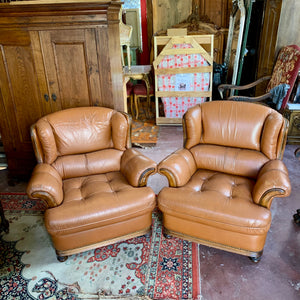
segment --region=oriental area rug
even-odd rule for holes
[[[200,299],[200,273],[199,250],[198,245],[177,238],[165,239],[162,233],[161,214],[156,209],[153,213],[152,235],[135,238],[104,247],[71,256],[63,263],[57,261],[55,253],[43,222],[43,212],[46,208],[42,202],[28,199],[25,193],[0,193],[0,197],[6,218],[9,222],[9,234],[2,232],[0,236],[0,299],[35,299],[68,300],[91,299]]]

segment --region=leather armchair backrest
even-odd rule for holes
[[[35,148],[36,155],[39,161],[45,163],[52,164],[58,157],[89,153],[109,148],[123,151],[130,146],[129,129],[130,125],[128,120],[125,115],[112,109],[100,107],[81,107],[68,109],[56,112],[43,117],[32,127],[32,137]]]
[[[224,161],[228,148],[243,150],[251,151],[251,155],[246,155],[249,159],[249,165],[252,165],[252,169],[248,172],[252,178],[257,173],[253,171],[253,165],[256,161],[262,164],[271,159],[281,158],[282,154],[284,150],[286,133],[286,123],[282,115],[270,108],[265,106],[251,103],[231,101],[213,101],[200,104],[188,110],[184,116],[183,120],[185,140],[185,148],[190,149],[198,145],[206,145],[219,146],[216,152],[220,157],[216,159],[216,166],[214,169],[219,170],[220,161]],[[233,165],[237,166],[239,162],[233,159],[227,171],[223,164],[222,171],[230,172]],[[208,159],[210,168],[212,160]],[[237,174],[243,175],[240,170]],[[239,170],[246,168],[237,167]],[[258,170],[262,166],[256,166]],[[225,153],[221,154],[222,150]]]
[[[121,162],[121,158],[124,152],[119,150],[113,149],[102,149],[104,150],[95,151],[90,153],[82,154],[77,154],[61,156],[56,159],[52,164],[52,165],[57,171],[60,175],[62,179],[72,178],[105,173],[112,172],[120,170]]]

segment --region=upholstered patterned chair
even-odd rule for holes
[[[166,234],[175,236],[213,247],[249,256],[253,261],[259,261],[262,254],[272,217],[270,207],[274,197],[285,197],[289,195],[291,188],[287,169],[281,159],[284,153],[287,130],[287,122],[281,114],[269,107],[255,104],[236,101],[213,101],[199,104],[188,110],[183,117],[184,135],[184,147],[176,151],[159,163],[158,168],[159,173],[166,176],[169,182],[169,186],[162,189],[158,196],[158,205],[163,214],[163,223]]]
[[[35,168],[27,188],[27,192],[30,198],[39,198],[45,201],[48,207],[45,213],[45,224],[57,253],[58,259],[62,261],[69,255],[102,246],[122,240],[145,234],[150,230],[152,219],[152,211],[156,204],[155,194],[150,187],[146,187],[148,176],[156,171],[156,163],[131,147],[130,133],[131,129],[131,120],[127,114],[118,112],[112,109],[100,107],[81,107],[59,111],[41,118],[31,129],[32,140],[38,164]]]
[[[237,96],[232,96],[227,99],[232,100],[237,100],[244,101],[257,102],[266,101],[266,99],[272,99],[274,104],[277,110],[282,110],[285,108],[288,101],[291,93],[300,68],[300,47],[296,45],[289,45],[281,49],[277,57],[273,70],[272,75],[263,77],[254,82],[244,86],[239,86],[228,84],[223,84],[219,85],[218,90],[223,97],[226,90],[246,90],[252,88],[256,86],[260,83],[264,81],[269,80],[266,90],[265,94],[257,97]],[[282,92],[283,97],[275,100],[274,94],[278,92]],[[282,91],[275,90],[280,86],[282,87]]]

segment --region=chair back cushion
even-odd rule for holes
[[[82,107],[78,108],[73,108],[60,111],[45,116],[38,121],[32,129],[36,131],[32,138],[39,140],[33,143],[41,146],[37,150],[43,153],[38,153],[44,163],[52,164],[58,157],[89,153],[105,149],[114,149],[124,151],[128,145],[128,134],[130,125],[126,117],[121,113],[109,108],[97,107]]]
[[[77,177],[81,177],[91,175],[120,171],[121,162],[121,158],[124,152],[119,150],[113,149],[102,149],[104,150],[95,151],[90,153],[82,154],[67,155],[58,157],[53,163],[52,165],[57,171],[63,180],[65,179]]]
[[[296,79],[298,73],[300,68],[300,47],[296,45],[291,45],[282,48],[279,53],[273,70],[272,75],[267,87],[266,92],[269,92],[273,88],[281,84],[286,84],[290,85],[290,88],[282,101],[281,109],[284,109],[289,98]]]
[[[197,105],[187,111],[184,117],[183,122],[185,133],[185,148],[190,149],[194,156],[198,168],[207,169],[244,176],[255,177],[262,165],[271,159],[281,158],[284,147],[286,132],[286,123],[282,115],[270,108],[265,106],[251,103],[230,101],[213,101]]]

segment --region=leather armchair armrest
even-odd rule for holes
[[[260,171],[255,185],[252,194],[254,202],[269,209],[271,205],[272,201],[274,197],[285,197],[290,195],[291,190],[291,186],[288,174],[288,170],[284,164],[281,160],[271,160],[264,165]]]
[[[37,165],[34,169],[30,180],[27,187],[27,193],[30,198],[34,199],[38,198],[44,200],[49,208],[54,207],[60,205],[63,200],[62,178],[54,168],[48,164],[42,164]]]
[[[159,173],[166,176],[169,182],[169,187],[177,187],[182,186],[188,182],[191,177],[197,170],[196,164],[193,156],[189,150],[185,149],[178,149],[166,158],[159,163],[158,168]]]
[[[132,148],[126,150],[123,154],[121,158],[121,165],[120,170],[121,172],[132,186],[139,187],[146,186],[149,175],[156,173],[157,168],[157,164],[151,159],[142,154],[138,151]]]

